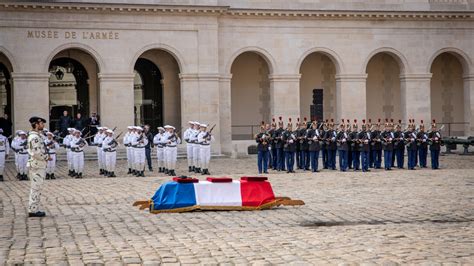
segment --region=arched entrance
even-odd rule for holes
[[[91,55],[79,49],[67,49],[57,54],[50,63],[49,70],[51,74],[49,81],[50,107],[50,130],[60,130],[58,123],[60,116],[62,116],[64,111],[68,111],[68,115],[74,118],[79,112],[83,119],[87,120],[91,113],[97,113],[98,109],[99,90],[98,73],[99,71],[97,63]],[[86,128],[85,132],[89,131]]]
[[[13,111],[12,104],[12,83],[11,74],[13,70],[10,62],[4,54],[0,53],[0,128],[2,128],[4,132],[3,135],[9,137],[12,133],[12,109]]]
[[[259,54],[255,52],[245,52],[236,57],[232,64],[231,69],[232,76],[231,83],[231,112],[232,140],[252,139],[254,134],[258,131],[258,126],[262,121],[269,122],[271,118],[270,103],[270,84],[269,77],[270,71],[267,61]]]
[[[332,59],[326,54],[319,52],[314,52],[305,57],[300,67],[300,72],[301,76],[300,83],[300,116],[313,120],[336,119],[336,66]]]
[[[167,124],[173,125],[178,128],[181,124],[181,106],[180,83],[179,75],[180,71],[179,65],[175,58],[169,53],[163,50],[154,49],[145,52],[139,57],[135,63],[134,69],[135,73],[134,86],[134,106],[135,124],[140,125],[150,125],[152,131],[155,132],[157,127]]]
[[[397,59],[391,53],[381,52],[373,56],[369,61],[366,67],[367,78],[366,85],[366,102],[367,118],[374,120],[381,119],[393,119],[396,121],[402,119],[401,98],[401,84],[400,80],[401,68]]]
[[[465,123],[469,122],[465,115],[465,105],[469,106],[469,97],[464,98],[463,63],[458,59],[458,55],[447,52],[445,52],[438,55],[433,61],[431,65],[431,69],[432,77],[430,85],[431,99],[431,117],[437,121],[438,125],[445,124],[443,135],[460,136],[465,135]]]

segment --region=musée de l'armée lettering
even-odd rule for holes
[[[119,33],[112,31],[67,31],[45,30],[27,30],[27,39],[58,39],[62,38],[67,39],[78,39],[111,40],[119,40]]]

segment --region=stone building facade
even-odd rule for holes
[[[188,120],[196,120],[216,125],[214,153],[231,153],[235,141],[251,138],[253,126],[280,116],[284,119],[310,117],[314,89],[323,90],[322,109],[323,119],[400,119],[405,123],[409,119],[424,120],[426,125],[433,119],[448,125],[451,135],[474,135],[474,2],[470,0],[403,0],[381,1],[296,0],[292,1],[244,0],[193,0],[82,1],[25,2],[0,2],[0,113],[10,113],[16,129],[28,128],[28,117],[34,114],[54,120],[63,109],[88,115],[99,112],[103,124],[123,130],[132,123],[148,123],[153,125],[170,124],[185,127]],[[61,72],[65,72],[66,81],[61,83]]]

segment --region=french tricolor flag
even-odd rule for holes
[[[207,181],[199,181],[196,179],[182,179],[176,178],[172,181],[163,184],[156,192],[152,198],[150,204],[150,212],[184,211],[195,210],[250,210],[255,209],[265,204],[275,201],[275,197],[270,183],[266,181],[266,178],[256,177],[242,177],[241,180],[233,180],[230,178],[207,178]]]

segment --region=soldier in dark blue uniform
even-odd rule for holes
[[[328,169],[328,158],[327,143],[325,139],[322,142],[321,149],[322,157],[323,169]],[[324,139],[326,135],[326,131],[328,130],[329,123],[327,118],[321,129],[321,137],[322,135]]]
[[[359,139],[359,135],[357,121],[355,118],[353,124],[351,133],[349,134],[349,138],[352,156],[353,169],[356,171],[360,170],[360,156],[359,143],[360,143]]]
[[[351,145],[350,136],[347,141],[348,143],[347,160],[348,165],[348,169],[353,169],[352,149]],[[348,119],[347,119],[346,128],[346,132],[349,137],[352,131],[351,128],[350,120]]]
[[[282,138],[284,145],[285,158],[286,160],[287,173],[294,173],[294,165],[296,146],[296,141],[297,141],[295,132],[293,132],[292,127],[291,118],[289,118],[289,122],[286,129],[282,134]]]
[[[265,130],[265,124],[263,120],[260,129],[260,133],[255,136],[256,142],[257,142],[258,154],[258,170],[259,174],[264,173],[269,173],[267,172],[268,162],[268,157],[269,149],[268,151],[270,136]]]
[[[387,118],[384,130],[381,134],[382,141],[382,145],[384,156],[384,166],[385,170],[391,170],[392,165],[393,147],[393,143],[394,135],[392,131],[392,125],[388,122]]]
[[[419,159],[419,163],[421,168],[426,168],[427,166],[427,160],[428,140],[428,136],[424,129],[423,119],[422,121],[421,119],[420,130],[417,134],[418,151]]]
[[[276,124],[275,126],[274,123],[275,121],[273,117],[271,124],[266,124],[266,132],[269,137],[268,142],[269,145],[268,146],[269,151],[268,154],[268,169],[273,169],[273,156],[274,146],[273,148],[274,143],[272,139],[273,133],[276,128]]]
[[[296,163],[297,169],[301,169],[300,155],[301,145],[299,141],[298,137],[300,126],[300,118],[297,118],[296,124],[295,125],[294,132],[297,138],[296,144],[296,148],[295,153]]]
[[[407,150],[408,158],[408,169],[411,170],[415,170],[416,163],[417,151],[416,134],[414,130],[415,128],[414,124],[412,124],[412,120],[410,118],[409,122],[408,129],[405,133],[404,137]]]
[[[343,172],[347,171],[348,163],[348,151],[349,147],[348,142],[348,135],[346,131],[346,127],[344,121],[344,119],[342,119],[342,123],[340,125],[340,129],[337,135],[337,140],[339,157],[339,161],[340,171],[344,171]]]
[[[308,129],[307,134],[308,148],[308,152],[310,155],[310,163],[312,172],[319,172],[318,167],[319,154],[321,147],[321,137],[319,129],[317,127],[317,122],[313,121],[310,129]]]
[[[309,171],[310,169],[310,162],[309,145],[308,140],[307,135],[308,137],[308,131],[310,127],[310,125],[308,122],[306,117],[305,116],[303,121],[304,125],[304,141],[303,146],[305,165],[304,166],[305,171]]]
[[[336,141],[337,133],[335,129],[335,125],[333,119],[332,119],[330,124],[329,125],[329,129],[325,134],[327,153],[328,151],[328,165],[327,165],[329,169],[336,170],[336,161],[337,143]]]
[[[394,150],[397,163],[397,168],[399,169],[403,169],[404,167],[405,146],[404,132],[401,131],[401,120],[399,120],[399,122],[396,127],[396,131],[394,133]]]
[[[382,155],[382,147],[381,138],[380,123],[381,119],[378,119],[378,123],[376,123],[374,130],[371,131],[371,140],[372,138],[371,145],[371,149],[372,159],[370,168],[371,167],[377,169],[381,169]]]
[[[371,141],[370,134],[367,130],[367,125],[365,120],[363,120],[362,129],[359,133],[358,136],[359,142],[359,147],[361,155],[362,163],[362,171],[365,172],[371,171],[369,169],[369,163],[370,143]]]
[[[433,122],[431,126],[431,130],[429,134],[428,135],[430,147],[431,163],[431,168],[434,170],[439,169],[439,155],[442,144],[443,145],[440,132],[436,129],[436,124],[434,119]]]
[[[282,117],[279,117],[278,127],[279,128],[274,131],[274,136],[273,134],[272,138],[275,143],[275,148],[277,152],[277,169],[275,170],[281,171],[285,171],[285,155],[283,149],[284,144],[282,139],[282,135],[284,131]]]

